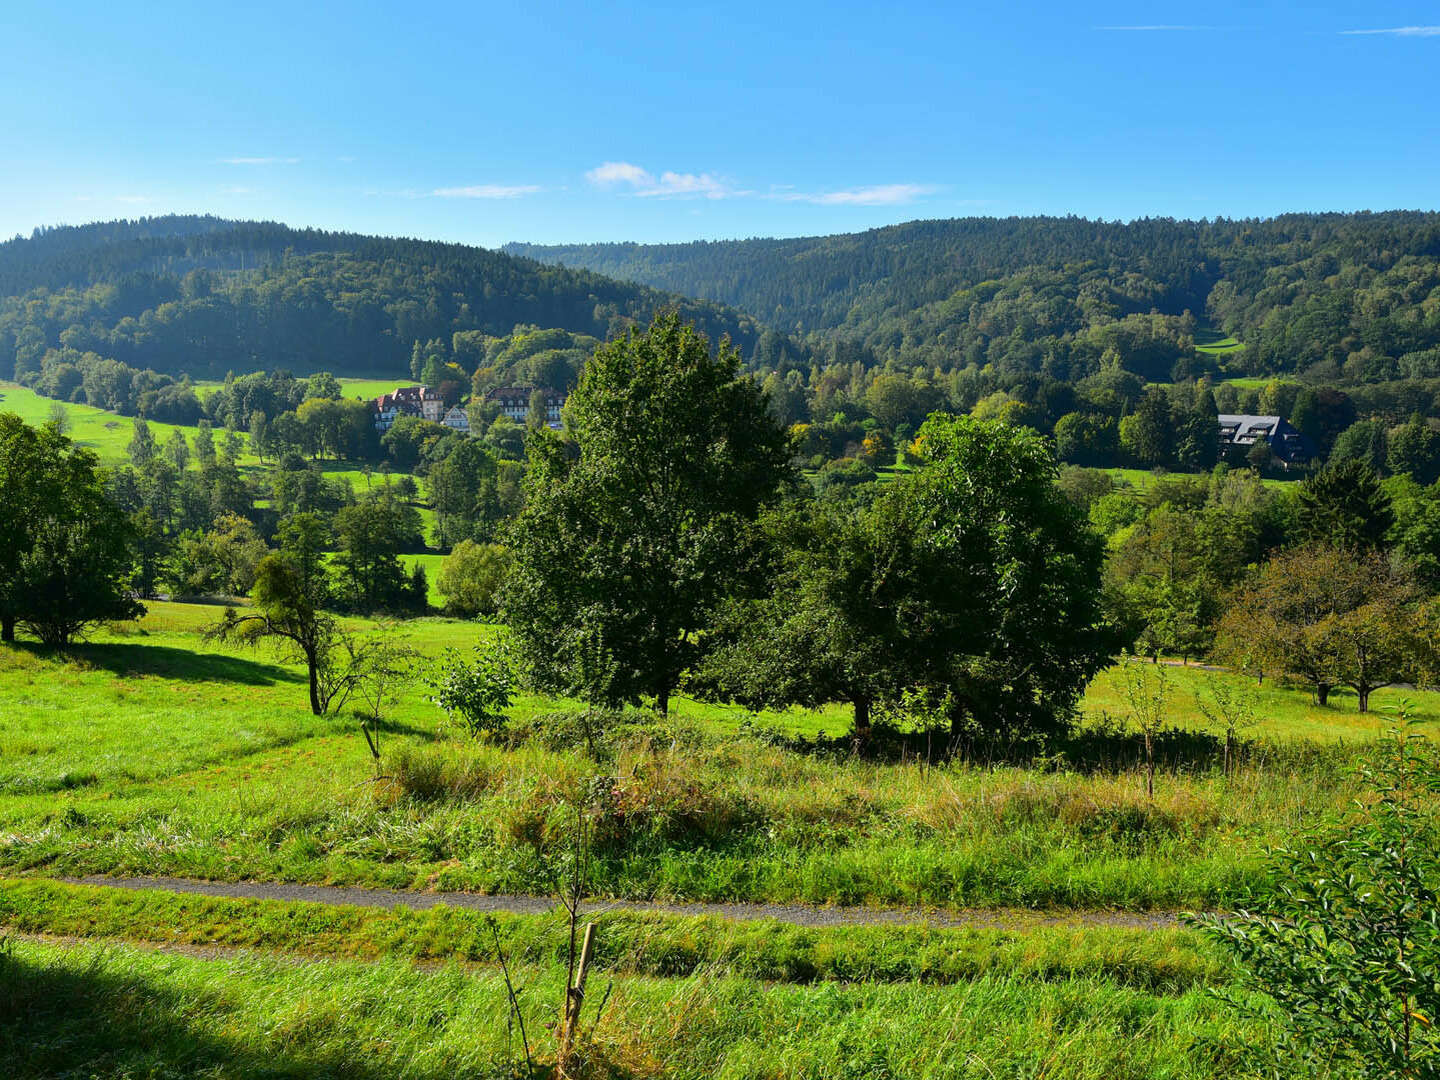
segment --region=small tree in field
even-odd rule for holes
[[[1325,706],[1334,685],[1348,685],[1356,689],[1361,712],[1367,711],[1372,690],[1413,676],[1424,635],[1417,632],[1415,605],[1417,594],[1411,575],[1377,552],[1325,547],[1314,547],[1286,552],[1268,561],[1234,597],[1217,628],[1216,656],[1235,665],[1291,674],[1313,685],[1318,705]]]
[[[1122,671],[1122,691],[1131,717],[1141,732],[1147,764],[1147,794],[1152,800],[1154,795],[1154,740],[1159,733],[1166,717],[1171,689],[1169,674],[1165,667],[1157,664],[1126,663]]]
[[[392,702],[415,681],[419,655],[413,648],[396,642],[393,637],[393,625],[387,624],[365,639],[345,634],[341,640],[346,653],[345,664],[353,696],[364,703],[366,709],[354,711],[361,722],[361,730],[373,758],[377,779],[381,774],[381,719],[385,701]]]
[[[1233,685],[1220,676],[1212,674],[1207,680],[1202,690],[1195,693],[1196,708],[1213,725],[1225,731],[1224,774],[1230,776],[1240,732],[1254,726],[1258,721],[1258,692],[1248,685]]]
[[[446,614],[462,618],[471,618],[493,614],[498,605],[499,593],[509,566],[509,552],[503,546],[495,544],[480,544],[466,538],[460,541],[442,563],[437,582],[437,590],[445,599]]]
[[[1275,1075],[1353,1075],[1400,1080],[1440,1077],[1440,936],[1440,848],[1431,800],[1440,787],[1440,762],[1435,747],[1423,736],[1396,733],[1384,741],[1377,760],[1362,773],[1369,796],[1343,828],[1274,853],[1270,869],[1275,891],[1252,908],[1227,915],[1191,916],[1191,920],[1238,959],[1248,987],[1264,996],[1257,1007],[1255,996],[1233,996],[1232,1004],[1279,1027],[1281,1035]]]
[[[334,617],[320,610],[301,570],[290,557],[272,554],[261,560],[256,569],[256,581],[252,594],[254,608],[240,615],[234,608],[227,608],[221,621],[209,628],[206,637],[221,641],[237,641],[254,645],[265,640],[275,641],[306,664],[311,712],[322,716],[345,686],[335,680],[335,652],[340,640],[339,628]]]
[[[448,718],[476,737],[493,736],[502,731],[508,719],[506,712],[512,701],[516,684],[515,667],[507,640],[501,639],[488,645],[478,644],[473,648],[473,660],[468,660],[456,649],[447,649],[438,667],[426,680],[432,691],[431,700],[443,710]]]
[[[132,524],[106,492],[95,454],[77,446],[51,427],[32,428],[12,414],[0,413],[0,568],[0,639],[12,642],[17,621],[49,647],[65,647],[85,629],[105,621],[139,617],[145,609],[130,596]]]

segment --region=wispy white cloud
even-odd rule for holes
[[[221,195],[240,196],[254,194],[256,189],[250,186],[236,185],[224,185],[219,190]]]
[[[292,165],[300,163],[299,157],[259,157],[233,156],[220,159],[220,163],[239,166]]]
[[[1152,24],[1150,25],[1113,25],[1099,26],[1092,28],[1098,31],[1111,32],[1187,32],[1211,30],[1215,27],[1200,25],[1180,25]]]
[[[1435,37],[1440,36],[1440,26],[1434,25],[1420,25],[1375,29],[1360,29],[1341,31],[1341,35],[1356,36],[1385,35],[1411,37]]]
[[[698,198],[721,199],[755,194],[753,192],[740,190],[721,178],[709,173],[683,173],[665,170],[657,177],[647,169],[629,162],[606,162],[584,174],[591,184],[604,188],[623,188],[636,197],[683,198]]]
[[[868,186],[825,192],[777,191],[765,197],[780,201],[797,202],[834,206],[839,205],[867,206],[902,205],[936,192],[935,186],[911,183],[895,183]]]
[[[587,180],[598,186],[611,186],[621,184],[636,186],[649,186],[654,184],[654,177],[642,167],[626,162],[605,162],[585,173]]]
[[[434,197],[476,199],[512,199],[540,192],[541,188],[535,185],[515,185],[481,184],[434,189],[430,194]]]
[[[700,197],[719,199],[747,195],[751,192],[737,190],[722,180],[708,173],[695,174],[667,171],[662,173],[658,181],[635,191],[637,196],[680,197]]]
[[[714,173],[682,173],[666,170],[657,176],[649,170],[632,162],[604,162],[584,175],[593,186],[609,189],[619,189],[635,197],[724,199],[731,198],[753,198],[824,205],[880,206],[905,204],[936,191],[934,186],[915,183],[897,183],[865,186],[829,191],[807,192],[798,190],[792,185],[773,185],[765,192],[740,188]]]

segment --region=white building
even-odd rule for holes
[[[373,406],[376,428],[381,431],[388,430],[400,416],[408,415],[421,417],[435,423],[440,423],[445,412],[441,395],[427,386],[398,387],[394,392],[376,398]]]
[[[486,394],[486,401],[499,403],[501,414],[520,424],[527,423],[530,414],[531,398],[537,388],[516,386],[494,388]],[[568,396],[559,391],[547,388],[538,388],[545,395],[546,424],[553,430],[559,430],[562,426],[561,415]]]
[[[458,405],[451,408],[442,419],[441,423],[453,430],[469,435],[470,430],[470,423],[466,411]]]

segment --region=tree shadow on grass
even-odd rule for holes
[[[1091,774],[1120,773],[1144,768],[1147,760],[1142,735],[1111,722],[1056,735],[1049,739],[967,736],[952,740],[948,731],[900,731],[877,723],[867,744],[857,749],[852,736],[789,737],[762,731],[765,741],[793,751],[841,760],[855,755],[889,764],[962,762],[985,767],[1053,768]],[[1232,766],[1246,765],[1341,774],[1354,760],[1358,748],[1354,745],[1241,738],[1232,746]],[[1204,774],[1224,769],[1225,737],[1199,731],[1174,727],[1157,732],[1152,741],[1156,769],[1168,773]]]
[[[65,658],[124,677],[152,676],[188,682],[228,682],[255,686],[305,682],[305,677],[278,664],[263,662],[221,653],[199,652],[170,646],[124,643],[79,644],[61,652],[23,641],[15,646],[45,658]]]
[[[314,1042],[330,1045],[305,1046],[307,1040],[251,1033],[242,1040],[204,1029],[199,1017],[217,1018],[214,1028],[235,1031],[232,1007],[214,987],[173,987],[130,971],[121,971],[98,955],[82,967],[9,954],[0,956],[0,1074],[17,1080],[65,1075],[106,1077],[222,1075],[235,1078],[352,1077],[358,1080],[380,1080],[394,1071],[364,1059],[364,1037],[353,1039],[354,1054],[334,1047],[335,1030],[314,1030]]]

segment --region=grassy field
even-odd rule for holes
[[[1227,336],[1220,331],[1212,330],[1197,330],[1195,334],[1195,345],[1196,351],[1208,354],[1222,359],[1237,354],[1244,350],[1244,345],[1231,336]]]
[[[96,452],[103,464],[113,465],[128,461],[128,445],[133,435],[133,423],[131,419],[86,405],[60,403],[13,383],[0,381],[0,411],[14,412],[27,422],[37,426],[48,421],[53,408],[58,404],[66,411],[71,425],[69,435],[75,442]],[[182,430],[192,442],[198,428],[153,422],[149,424],[156,441],[163,444],[177,430]],[[247,453],[239,459],[238,464],[258,466],[258,459]]]
[[[589,892],[600,898],[740,900],[987,910],[986,923],[966,930],[897,925],[808,927],[617,911],[599,916],[596,985],[613,987],[581,1075],[616,1077],[1258,1077],[1274,1032],[1238,1017],[1212,993],[1235,976],[1192,930],[1049,924],[1026,912],[1146,911],[1225,906],[1266,887],[1262,851],[1321,821],[1340,819],[1358,793],[1350,767],[1384,719],[1357,715],[1349,698],[1319,710],[1304,692],[1267,684],[1260,692],[1261,722],[1237,771],[1227,779],[1194,697],[1207,681],[1239,678],[1190,666],[1165,668],[1174,689],[1154,800],[1146,798],[1138,738],[1125,730],[1117,672],[1103,673],[1086,694],[1082,729],[1042,762],[926,762],[919,737],[874,760],[850,755],[845,709],[758,714],[681,699],[669,719],[634,712],[586,735],[579,703],[522,695],[504,739],[480,744],[447,727],[419,684],[397,687],[384,730],[379,779],[353,715],[310,716],[301,669],[268,652],[224,648],[200,637],[218,607],[156,602],[141,621],[112,626],[62,657],[25,642],[0,649],[0,925],[12,936],[0,945],[0,1074],[8,1076],[508,1076],[515,1055],[492,933],[509,956],[538,1059],[554,1060],[550,1023],[564,975],[565,922],[559,914],[486,918],[462,909],[390,910],[83,887],[50,879],[94,873],[548,893],[577,805],[588,805],[594,832]],[[394,630],[424,657],[487,639],[494,627],[426,618]],[[1440,721],[1440,695],[1410,693],[1425,723]]]
[[[392,377],[376,378],[338,377],[345,398],[357,397],[370,399],[392,391],[398,386],[412,385],[413,381],[406,372]],[[223,385],[223,381],[213,380],[193,382],[196,394],[203,401]]]
[[[22,873],[158,873],[207,877],[531,892],[549,888],[547,850],[563,833],[575,801],[603,789],[594,882],[597,895],[637,898],[1149,910],[1224,903],[1256,884],[1261,851],[1316,815],[1340,814],[1355,794],[1344,763],[1357,743],[1375,737],[1382,720],[1358,716],[1343,698],[1332,709],[1312,709],[1303,692],[1266,687],[1255,759],[1227,781],[1218,770],[1217,740],[1198,723],[1193,691],[1213,673],[1175,668],[1172,721],[1189,732],[1161,741],[1162,777],[1154,803],[1145,799],[1137,739],[1110,729],[1121,710],[1113,675],[1102,675],[1085,700],[1095,730],[1078,736],[1042,771],[1016,764],[861,761],[813,741],[820,732],[841,737],[850,724],[844,709],[761,714],[682,700],[666,721],[638,714],[588,748],[576,703],[521,696],[507,743],[478,745],[446,729],[418,685],[398,691],[384,742],[384,780],[373,783],[374,767],[352,716],[310,717],[300,671],[269,654],[222,649],[197,635],[218,609],[157,602],[141,623],[119,626],[62,659],[23,645],[0,654],[0,869]],[[492,630],[470,623],[431,618],[401,625],[396,633],[426,656],[477,641]],[[1440,716],[1434,695],[1416,695],[1421,716]]]
[[[1161,479],[1203,478],[1203,474],[1176,472],[1158,473],[1152,470],[1133,468],[1112,468],[1105,470],[1118,481],[1122,481],[1136,488],[1143,489]],[[1261,482],[1266,486],[1279,487],[1300,482],[1299,481],[1272,477],[1264,477]]]

